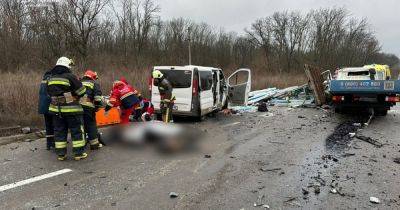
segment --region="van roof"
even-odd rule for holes
[[[154,66],[154,69],[168,70],[173,69],[181,69],[194,70],[196,68],[199,70],[213,70],[215,69],[220,70],[220,68],[212,67],[197,66],[193,65],[188,65],[184,66]]]

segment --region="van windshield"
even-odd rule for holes
[[[168,80],[172,84],[173,88],[189,88],[191,87],[192,79],[192,71],[178,70],[160,70]],[[157,86],[156,84],[153,85]]]

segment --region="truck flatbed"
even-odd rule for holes
[[[378,94],[376,95],[383,94],[400,94],[400,80],[330,80],[329,91],[332,94]]]

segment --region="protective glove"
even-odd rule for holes
[[[105,112],[109,112],[107,111],[111,110],[112,106],[111,106],[107,104],[105,108]]]

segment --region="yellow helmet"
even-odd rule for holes
[[[152,73],[152,77],[155,79],[159,79],[163,77],[163,74],[158,70],[154,70]]]

